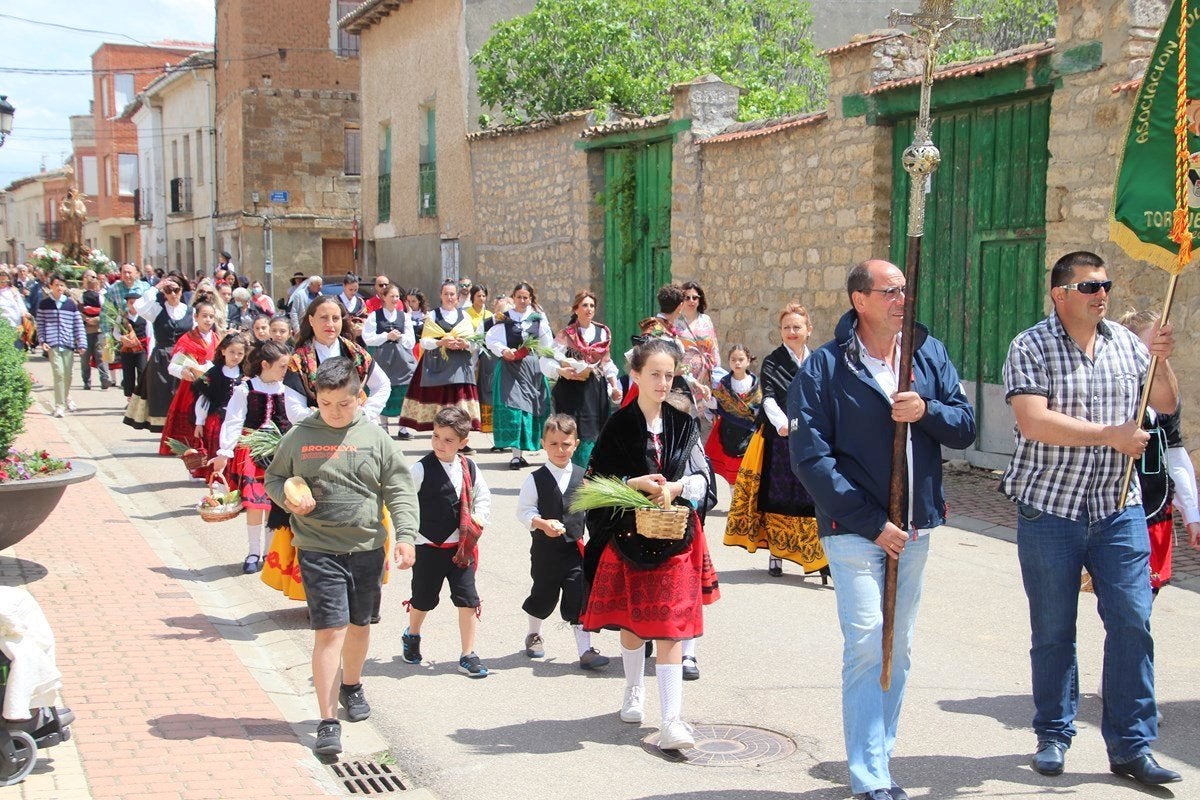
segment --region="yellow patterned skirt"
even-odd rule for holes
[[[293,532],[289,526],[282,526],[274,530],[271,543],[266,555],[260,577],[264,584],[282,593],[290,599],[302,601],[306,599],[297,552],[293,542]],[[383,579],[384,585],[388,582],[391,569],[391,554],[394,537],[389,513],[385,506],[383,510],[383,523],[388,532]]]
[[[723,542],[726,546],[739,546],[752,553],[761,548],[767,548],[771,555],[801,565],[806,573],[820,570],[828,565],[817,532],[817,524],[815,518],[758,511],[758,501],[767,449],[762,427],[753,435],[741,463],[733,489],[731,506],[728,514]],[[790,469],[790,464],[778,467]]]

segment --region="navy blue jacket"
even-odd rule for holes
[[[886,526],[894,430],[890,402],[859,358],[856,311],[851,310],[839,320],[834,339],[810,355],[800,367],[788,394],[789,439],[793,470],[814,499],[820,536],[855,532],[873,541]],[[924,418],[911,425],[914,499],[912,524],[922,529],[935,527],[945,522],[946,508],[942,486],[942,446],[960,450],[970,445],[976,437],[976,418],[944,345],[918,323],[913,364],[913,388],[928,404]]]

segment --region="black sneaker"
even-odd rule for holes
[[[318,724],[314,753],[321,755],[336,755],[342,753],[341,732],[341,726],[338,720],[323,720]]]
[[[467,675],[472,678],[485,678],[489,673],[488,669],[482,664],[478,656],[473,652],[466,655],[461,656],[458,666],[459,671]]]
[[[366,719],[370,716],[371,708],[365,697],[364,691],[359,683],[355,689],[349,689],[343,684],[339,690],[339,700],[346,710],[349,721],[358,722]]]
[[[418,664],[423,660],[420,648],[421,635],[417,634],[409,634],[407,627],[402,635],[402,660],[411,664]]]
[[[395,438],[400,441],[409,441],[414,438],[413,434],[410,430],[400,429],[397,434]]]

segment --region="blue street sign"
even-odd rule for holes
[[[289,195],[288,191],[274,190],[269,193],[269,199],[271,203],[282,204],[287,204],[289,201]]]

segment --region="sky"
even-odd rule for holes
[[[92,92],[92,75],[28,74],[13,70],[90,70],[92,53],[103,43],[150,43],[166,39],[212,42],[215,23],[213,0],[62,0],[52,3],[34,3],[27,0],[0,0],[0,28],[3,44],[0,48],[0,91],[15,108],[13,130],[0,150],[0,189],[18,178],[38,173],[43,163],[48,170],[60,166],[71,151],[68,116],[88,113]],[[100,33],[76,31],[54,26],[89,29]]]

